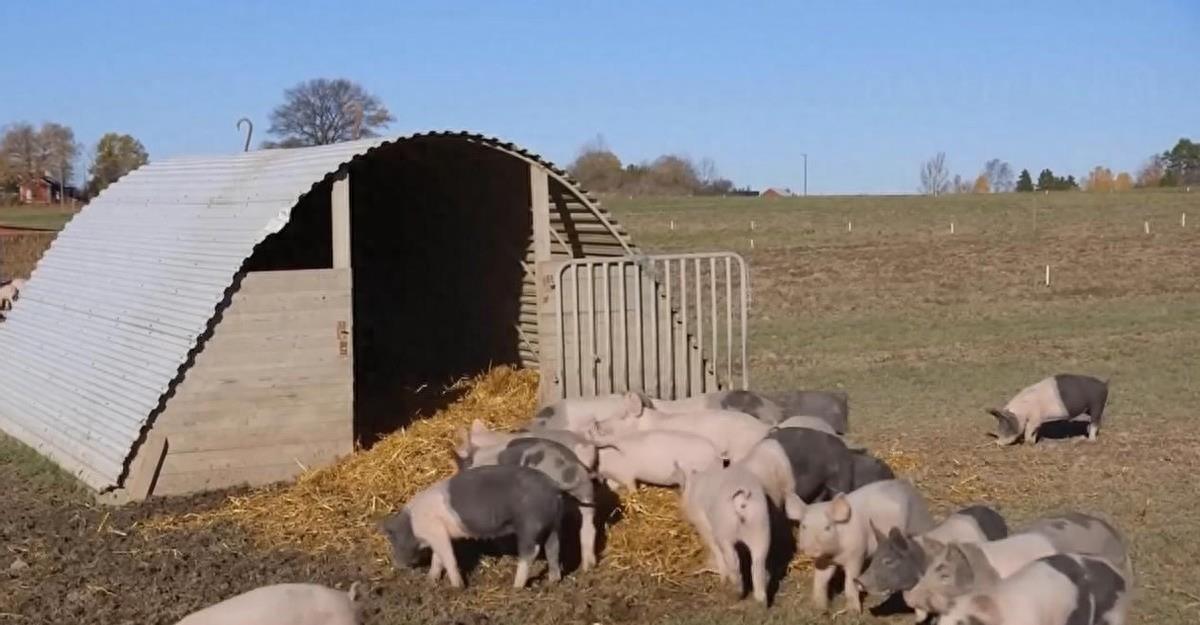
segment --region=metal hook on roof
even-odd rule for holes
[[[253,123],[250,119],[243,117],[238,120],[237,127],[240,131],[243,123],[244,122],[248,127],[244,147],[244,151],[248,151],[250,146],[253,129]]]

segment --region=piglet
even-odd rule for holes
[[[772,401],[779,406],[785,418],[800,415],[814,416],[825,421],[839,434],[843,435],[849,432],[849,422],[848,394],[843,391],[803,390],[791,390],[771,393],[763,393],[764,398]]]
[[[877,528],[872,528],[879,546],[866,569],[858,579],[861,589],[869,593],[888,594],[909,590],[915,586],[926,569],[928,558],[925,545],[930,541],[945,543],[977,543],[1005,538],[1008,534],[1007,525],[1002,516],[988,506],[972,505],[955,512],[929,531],[911,537],[896,527],[885,535]],[[923,610],[917,609],[917,622],[923,622],[927,615]]]
[[[583,435],[569,430],[553,429],[521,430],[510,432],[491,430],[480,419],[474,419],[468,432],[460,432],[460,438],[465,442],[455,451],[459,455],[466,453],[466,441],[468,437],[472,445],[480,448],[506,445],[513,440],[521,438],[534,438],[552,440],[571,450],[584,466],[595,470],[597,458],[595,444]]]
[[[838,493],[848,493],[855,489],[855,468],[869,461],[856,460],[855,453],[850,450],[839,436],[807,428],[784,428],[770,431],[765,439],[775,444],[764,443],[758,451],[771,450],[765,457],[773,464],[785,459],[793,477],[793,490],[804,502],[812,502],[831,497]],[[867,484],[866,476],[860,476],[859,485]],[[756,474],[763,475],[765,470],[753,469]],[[755,463],[763,462],[763,455]]]
[[[1056,554],[1036,560],[995,585],[957,598],[951,602],[948,610],[939,620],[939,625],[1123,625],[1126,621],[1131,601],[1130,582],[1119,569],[1105,559],[1073,554]]]
[[[1099,518],[1079,513],[1070,513],[1037,520],[1019,532],[1000,540],[971,544],[941,544],[937,541],[925,541],[930,557],[926,570],[916,585],[904,594],[905,602],[912,607],[934,613],[944,613],[954,598],[986,587],[1008,577],[1035,560],[1059,553],[1074,553],[1103,558],[1127,573],[1131,571],[1124,539],[1111,525]]]
[[[808,416],[792,416],[786,418],[775,426],[777,428],[805,428],[820,431],[832,435],[838,436],[837,431],[826,421],[818,417]]]
[[[710,562],[722,578],[733,583],[741,584],[740,561],[735,546],[740,542],[747,548],[751,559],[750,565],[752,593],[757,601],[765,603],[767,599],[767,576],[766,561],[770,546],[771,531],[767,498],[760,483],[754,475],[735,465],[727,468],[714,466],[704,471],[692,473],[678,470],[676,480],[682,483],[684,511],[687,518],[693,524],[710,554]]]
[[[260,587],[227,599],[186,616],[176,625],[358,625],[356,600],[357,583],[353,584],[348,592],[339,591],[322,585],[302,583],[286,583]]]
[[[1011,445],[1023,436],[1026,443],[1036,443],[1038,430],[1046,422],[1071,420],[1086,415],[1089,421],[1087,428],[1087,440],[1096,440],[1108,397],[1108,383],[1094,377],[1072,374],[1059,374],[1042,380],[1022,390],[1001,409],[988,409],[989,413],[997,420],[997,445]]]
[[[828,588],[837,566],[844,570],[847,600],[850,608],[857,613],[862,612],[862,602],[858,589],[858,580],[868,560],[877,550],[879,532],[887,533],[894,529],[909,534],[923,533],[933,527],[934,523],[924,499],[912,484],[905,480],[888,480],[871,483],[848,494],[837,494],[832,501],[808,505],[801,520],[798,538],[798,549],[816,560],[813,585],[813,600],[820,609],[828,608]]]
[[[708,411],[734,411],[750,415],[769,425],[777,424],[783,419],[783,412],[779,406],[759,393],[746,390],[724,390],[707,393],[680,400],[671,400],[651,399],[654,408],[664,413],[694,413]]]
[[[712,466],[722,464],[717,450],[707,438],[685,432],[665,430],[651,430],[631,433],[608,440],[598,440],[598,474],[613,484],[618,484],[628,490],[635,490],[638,482],[662,486],[678,486],[676,468],[687,472],[701,472]]]
[[[432,550],[429,578],[436,581],[445,570],[453,588],[463,587],[463,582],[451,543],[458,539],[491,539],[515,534],[519,560],[513,586],[521,589],[527,583],[531,566],[540,549],[544,550],[551,582],[561,579],[559,555],[559,533],[564,513],[563,497],[559,486],[540,471],[520,466],[498,465],[470,468],[438,482],[417,494],[397,513],[384,520],[381,526],[391,545],[393,559],[397,566],[415,567],[425,547]]]
[[[595,488],[590,470],[582,464],[570,450],[555,441],[537,438],[515,438],[504,444],[487,447],[475,447],[469,434],[464,447],[454,452],[458,470],[481,466],[496,465],[520,466],[534,469],[546,475],[565,493],[571,496],[579,505],[581,565],[584,570],[590,569],[596,561]]]
[[[578,433],[586,433],[593,423],[604,423],[610,420],[622,418],[628,415],[627,401],[635,401],[644,407],[653,407],[649,398],[643,394],[635,392],[610,394],[593,397],[583,397],[563,399],[541,407],[534,415],[528,429],[533,431],[548,429],[567,430]]]
[[[635,431],[676,431],[695,434],[705,438],[716,447],[721,456],[731,461],[736,461],[745,456],[754,445],[766,436],[770,426],[742,412],[719,410],[708,410],[686,413],[665,413],[653,408],[645,407],[638,393],[627,393],[626,398],[626,417],[597,424],[596,433],[604,437],[612,437]]]

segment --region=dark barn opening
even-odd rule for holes
[[[355,420],[357,437],[364,445],[402,426],[418,414],[427,414],[454,399],[443,392],[448,384],[500,364],[519,364],[519,318],[523,273],[522,260],[531,235],[528,164],[480,144],[431,138],[386,145],[356,165],[350,174],[354,319]]]

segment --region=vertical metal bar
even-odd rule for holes
[[[559,398],[566,398],[569,384],[567,376],[565,324],[563,316],[563,301],[564,293],[562,287],[562,278],[565,273],[565,267],[561,267],[553,274],[556,281],[555,291],[557,319],[558,355],[560,375],[559,380],[561,384]]]
[[[703,346],[704,334],[704,328],[702,294],[701,265],[699,257],[693,260],[694,265],[696,330],[695,360],[700,381],[698,391],[702,393],[707,391],[705,373],[703,366],[704,350]]]
[[[648,391],[646,372],[644,344],[643,300],[645,291],[643,285],[642,266],[636,263],[634,264],[635,286],[637,290],[635,302],[636,310],[636,315],[637,337],[636,342],[639,361],[639,368],[641,380],[640,390]]]
[[[679,260],[680,286],[680,309],[682,324],[681,333],[683,356],[684,393],[688,393],[682,397],[689,397],[693,394],[690,387],[691,381],[690,355],[688,349],[689,326],[688,321],[688,299],[686,261],[683,257]]]
[[[575,376],[578,382],[577,387],[579,395],[583,396],[583,370],[582,347],[581,325],[579,316],[580,314],[580,299],[579,288],[580,266],[576,263],[572,263],[573,275],[573,284],[574,306],[573,323],[575,350]]]
[[[610,273],[611,265],[604,261],[600,266],[603,270],[603,284],[605,315],[605,345],[607,361],[606,372],[607,381],[606,392],[613,392],[614,381],[613,368],[613,310],[610,285]]]
[[[598,367],[596,366],[597,346],[596,334],[595,283],[594,277],[595,273],[595,264],[589,261],[586,266],[588,287],[587,294],[589,325],[589,335],[588,366],[591,371],[591,396],[598,395]]]
[[[627,295],[626,262],[621,260],[618,265],[618,269],[620,273],[620,292],[619,296],[620,316],[620,320],[621,352],[623,356],[624,368],[624,387],[620,390],[625,391],[630,390],[631,377],[630,372],[630,356],[628,329]]]
[[[674,325],[672,317],[671,278],[671,263],[670,259],[664,259],[665,281],[665,299],[664,304],[666,311],[667,354],[670,365],[666,368],[670,375],[668,389],[668,396],[664,399],[675,399],[675,373],[674,368],[675,354]],[[661,361],[658,366],[662,368]],[[660,390],[659,396],[663,397]]]
[[[748,296],[747,279],[747,272],[745,264],[743,260],[739,259],[740,275],[741,301],[741,315],[740,319],[741,327],[741,353],[742,375],[742,389],[748,389],[750,384],[747,360],[747,300]]]
[[[716,292],[717,286],[715,257],[710,257],[708,270],[710,279],[710,304],[711,346],[711,361],[714,372],[714,377],[718,378],[719,365],[718,327],[717,304],[717,297]],[[720,380],[717,380],[717,388],[720,389]]]
[[[727,379],[731,389],[733,386],[733,355],[734,351],[733,336],[733,323],[732,310],[733,302],[732,283],[731,258],[727,255],[724,260],[726,295],[726,337],[727,359]]]

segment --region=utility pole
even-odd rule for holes
[[[808,157],[807,153],[802,153],[804,164],[803,169],[804,173],[803,180],[803,196],[807,198],[807,161]]]

